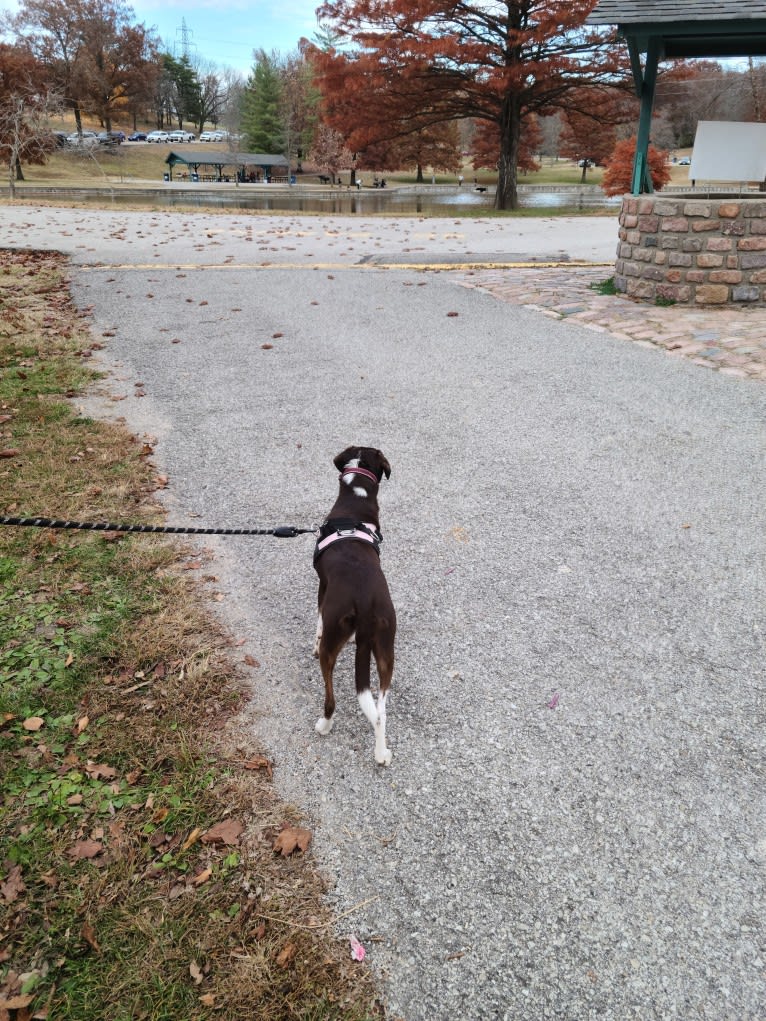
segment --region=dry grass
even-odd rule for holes
[[[337,937],[311,854],[278,857],[272,847],[281,827],[299,822],[296,811],[280,802],[271,785],[267,760],[236,729],[248,698],[226,635],[212,622],[188,568],[190,554],[182,546],[154,536],[1,528],[0,537],[0,760],[5,785],[0,820],[0,922],[5,943],[0,955],[0,1019],[187,1019],[356,1021],[381,1015],[370,976]],[[51,255],[2,252],[0,261],[0,513],[159,521],[151,454],[123,430],[78,417],[67,401],[92,379],[88,361],[95,342],[68,298],[63,260]],[[213,826],[237,823],[216,842]]]

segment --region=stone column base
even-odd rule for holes
[[[623,197],[619,221],[619,239],[614,280],[616,289],[632,297],[654,303],[661,302],[711,306],[733,303],[763,303],[766,299],[766,198],[743,197],[700,199],[666,193]]]

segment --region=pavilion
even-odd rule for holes
[[[585,22],[594,25],[617,25],[618,35],[627,42],[636,92],[641,103],[631,194],[653,191],[647,160],[651,120],[659,61],[671,59],[743,57],[766,55],[766,7],[762,0],[600,0]]]
[[[221,151],[189,152],[182,153],[171,151],[165,161],[169,168],[167,179],[173,181],[173,170],[179,166],[185,168],[180,173],[181,180],[225,182],[233,180],[242,183],[289,183],[289,164],[287,159],[281,155]]]

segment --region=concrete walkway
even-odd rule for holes
[[[766,843],[764,683],[766,486],[766,390],[755,380],[703,370],[700,350],[657,351],[661,326],[677,339],[727,327],[719,343],[737,338],[754,313],[649,308],[591,292],[583,282],[607,277],[616,234],[614,220],[437,221],[192,215],[32,209],[0,208],[0,244],[62,248],[72,255],[72,291],[101,343],[102,410],[153,436],[154,462],[170,479],[163,493],[172,523],[240,526],[313,523],[327,513],[338,487],[332,457],[350,442],[379,444],[394,469],[380,492],[383,561],[398,613],[397,663],[389,708],[390,768],[374,766],[371,731],[355,704],[350,653],[337,665],[338,718],[329,739],[313,731],[323,698],[313,647],[316,599],[311,535],[292,540],[212,539],[217,611],[245,657],[254,698],[241,718],[245,745],[273,758],[278,791],[306,812],[314,830],[314,854],[330,880],[342,937],[364,941],[392,1021],[762,1021],[766,987]],[[521,270],[509,262],[569,259],[601,266]]]

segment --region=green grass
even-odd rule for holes
[[[589,285],[591,289],[602,295],[614,296],[618,294],[615,284],[614,278],[613,276],[602,281],[593,283]]]

